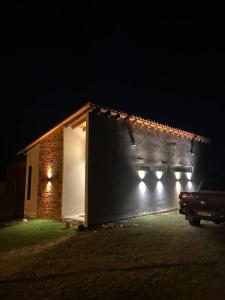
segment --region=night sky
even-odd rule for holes
[[[51,6],[47,0],[44,6],[31,2],[2,7],[0,11],[1,39],[0,59],[1,63],[1,79],[0,136],[1,140],[0,155],[0,166],[16,158],[16,152],[57,123],[72,113],[81,105],[88,101],[117,108],[173,126],[198,133],[212,139],[209,161],[216,168],[225,166],[225,147],[224,134],[225,110],[224,106],[225,92],[225,51],[224,42],[225,12],[222,7],[194,7],[164,7],[164,11],[159,7],[145,7],[140,4],[117,4],[113,1],[91,1],[75,6]]]

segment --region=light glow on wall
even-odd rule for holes
[[[161,180],[164,174],[164,172],[162,171],[156,171],[156,176],[158,180]]]
[[[175,172],[175,176],[176,180],[180,180],[181,178],[181,172]]]
[[[181,184],[178,180],[176,183],[176,192],[179,194],[181,191]]]
[[[47,190],[48,192],[51,191],[52,186],[52,182],[50,181],[48,181],[47,186]]]
[[[48,169],[47,174],[48,179],[51,179],[53,174],[52,175],[52,170],[50,169]]]
[[[146,192],[146,188],[147,188],[145,183],[142,181],[141,183],[140,181],[139,188],[142,195]]]
[[[186,176],[189,181],[192,179],[192,175],[194,175],[190,172],[186,172]]]
[[[156,187],[156,189],[158,193],[162,193],[164,188],[163,185],[164,184],[160,181],[158,181]]]
[[[193,183],[190,181],[188,181],[187,186],[189,190],[192,190],[193,188]]]
[[[146,171],[142,170],[140,170],[139,169],[138,174],[141,180],[143,180],[144,179],[146,175]]]

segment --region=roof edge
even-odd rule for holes
[[[98,109],[102,114],[106,114],[109,119],[109,115],[113,116],[117,115],[121,116],[118,118],[129,120],[134,126],[137,124],[142,127],[146,127],[151,129],[156,130],[170,134],[174,134],[180,138],[184,138],[198,142],[206,143],[207,144],[211,142],[209,138],[200,135],[195,133],[173,127],[160,123],[154,121],[150,119],[145,119],[135,115],[128,115],[126,112],[120,111],[106,107],[103,107],[98,105],[94,105],[94,107]]]
[[[29,150],[35,146],[41,141],[52,133],[56,130],[66,125],[81,115],[93,108],[93,106],[94,106],[92,102],[88,102],[81,107],[81,108],[76,111],[71,115],[67,118],[62,121],[55,126],[44,134],[42,135],[34,141],[24,148],[17,153],[17,155],[25,155]]]
[[[185,138],[199,142],[210,143],[210,139],[197,134],[176,128],[153,121],[149,119],[144,119],[134,115],[128,115],[127,113],[113,109],[103,106],[96,105],[91,102],[87,102],[71,115],[58,124],[41,136],[17,153],[17,155],[25,155],[29,150],[35,146],[41,141],[55,131],[61,127],[65,126],[83,114],[88,112],[94,109],[98,109],[102,113],[110,113],[111,116],[119,115],[123,118],[129,119],[132,123],[139,124],[142,126],[146,126],[153,129],[177,135],[179,137]]]

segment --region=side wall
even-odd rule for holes
[[[133,127],[133,134],[137,147],[132,146],[126,123],[122,120],[117,121],[101,115],[96,115],[94,112],[89,114],[89,158],[88,193],[89,197],[88,202],[88,223],[91,225],[117,220],[147,212],[158,212],[178,208],[178,195],[182,190],[195,191],[202,178],[202,174],[203,166],[199,160],[203,145],[195,142],[195,156],[191,155],[191,141],[168,135],[152,129],[145,129],[138,127]],[[155,172],[147,172],[146,176],[142,181],[138,175],[138,169],[141,165],[145,165],[159,162],[168,164],[168,169],[161,180],[157,180]],[[179,181],[176,180],[174,172],[169,167],[173,165],[193,166],[194,171],[191,183],[183,174]]]
[[[62,213],[63,217],[69,217],[81,214],[85,215],[85,176],[86,154],[86,132],[81,128],[77,127],[73,129],[69,126],[64,129],[64,155],[63,190],[63,202]]]
[[[62,216],[62,189],[63,167],[63,127],[54,132],[42,141],[40,143],[39,166],[39,178],[38,201],[38,218],[47,218],[61,220]]]
[[[36,218],[37,216],[37,211],[38,195],[38,191],[39,171],[39,157],[40,149],[39,144],[38,144],[28,152],[27,156],[26,173],[26,179],[25,194],[24,211],[24,215],[29,218]],[[28,192],[28,174],[29,166],[32,166],[31,188],[31,196],[30,200],[27,200]]]

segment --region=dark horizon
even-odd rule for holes
[[[0,121],[0,135],[2,143],[0,154],[0,165],[4,165],[15,158],[18,151],[64,118],[71,114],[81,105],[87,101],[102,105],[110,106],[163,123],[208,137],[212,140],[209,160],[212,168],[216,169],[225,165],[225,143],[223,139],[225,109],[223,103],[225,96],[225,52],[222,39],[225,20],[223,8],[210,8],[193,12],[187,10],[185,15],[166,15],[162,12],[149,14],[148,10],[137,5],[126,7],[91,2],[88,8],[81,5],[75,8],[54,6],[37,7],[33,4],[15,4],[2,9],[2,25],[4,31],[0,56],[2,69],[2,77]]]

